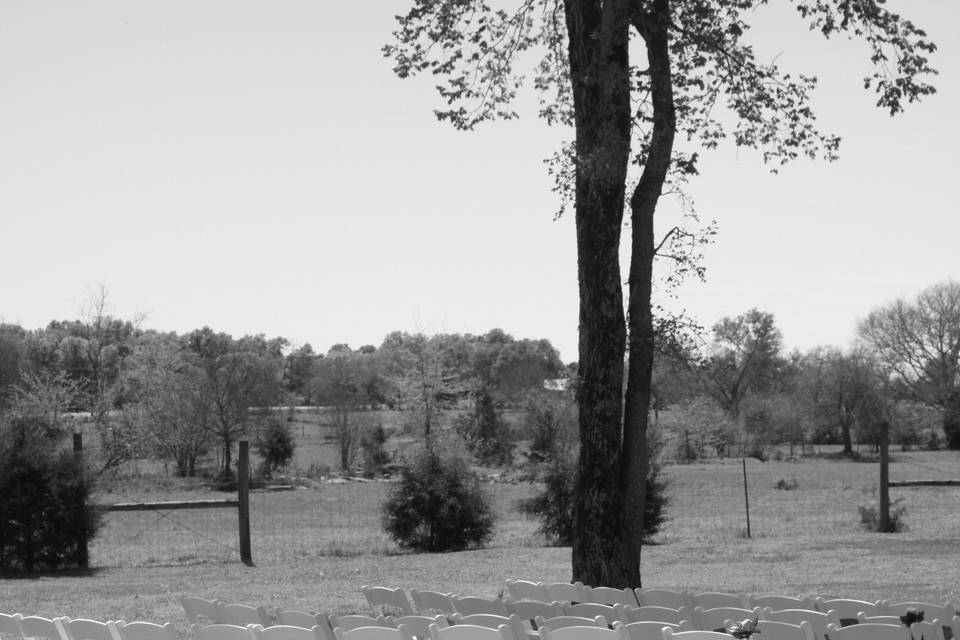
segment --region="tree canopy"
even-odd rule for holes
[[[581,448],[572,559],[574,580],[620,587],[639,586],[647,427],[655,336],[652,308],[653,264],[657,255],[678,262],[681,274],[690,272],[690,230],[674,229],[656,239],[653,216],[663,191],[679,187],[698,171],[699,154],[728,137],[740,146],[758,149],[772,168],[801,156],[834,158],[840,138],[817,128],[809,97],[817,81],[812,75],[790,72],[758,59],[749,43],[750,22],[766,0],[518,0],[496,8],[484,0],[413,0],[385,51],[401,78],[425,71],[434,75],[443,105],[435,114],[459,129],[471,129],[483,121],[517,117],[513,102],[524,82],[524,63],[533,57],[533,85],[540,98],[540,117],[571,129],[572,139],[551,161],[557,190],[575,212],[580,305],[578,391]],[[866,41],[874,68],[863,83],[877,94],[877,104],[892,114],[933,90],[926,77],[933,73],[926,56],[936,49],[923,31],[876,0],[794,0],[799,17],[826,37],[846,35]],[[629,209],[630,233],[626,304],[620,267],[621,233],[625,207]]]

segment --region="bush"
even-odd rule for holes
[[[79,456],[56,446],[56,441],[47,435],[38,435],[44,430],[35,417],[18,416],[0,426],[0,569],[8,571],[31,571],[74,566],[78,563],[80,546],[94,537],[100,525],[101,514],[90,501],[91,478]]]
[[[267,476],[285,467],[293,457],[295,446],[295,442],[288,424],[275,415],[269,418],[258,433],[254,444],[257,451],[264,461],[261,468],[263,475]]]
[[[475,394],[473,410],[457,419],[456,428],[464,438],[469,449],[481,464],[490,465],[505,465],[511,463],[513,448],[510,430],[489,390],[482,386]]]
[[[363,477],[371,478],[383,472],[384,468],[390,461],[390,456],[385,447],[387,436],[386,432],[382,424],[377,424],[366,431],[362,437],[360,446],[363,454]]]
[[[391,491],[383,505],[382,516],[384,529],[401,547],[426,552],[457,551],[471,546],[482,547],[492,537],[495,519],[491,498],[485,490],[476,474],[470,471],[466,461],[456,456],[445,456],[431,446],[417,454],[410,465],[403,469],[400,480]]]
[[[789,491],[793,490],[797,490],[799,486],[799,481],[795,478],[788,479],[781,478],[775,485],[775,489],[780,490]]]
[[[543,534],[549,543],[558,546],[570,546],[573,541],[574,518],[573,507],[576,495],[577,472],[577,461],[575,455],[556,456],[544,478],[544,492],[519,502],[519,511],[541,518],[541,524],[537,531]],[[652,544],[653,538],[666,520],[666,508],[668,500],[666,493],[668,483],[661,473],[662,468],[659,462],[659,451],[663,445],[651,430],[649,444],[652,454],[647,476],[645,492],[643,544]]]
[[[879,507],[871,506],[858,505],[858,509],[860,516],[860,524],[863,529],[873,532],[898,533],[906,530],[907,526],[904,520],[906,513],[906,508],[902,503],[903,498],[890,502],[888,528],[884,530],[881,526],[881,521]]]

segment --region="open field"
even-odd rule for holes
[[[176,597],[187,592],[231,601],[312,610],[344,612],[366,608],[358,590],[364,584],[428,588],[489,596],[497,595],[507,577],[550,580],[570,579],[570,549],[544,547],[535,522],[516,512],[515,501],[533,490],[528,484],[491,484],[502,517],[494,540],[488,549],[433,555],[402,554],[380,530],[378,508],[388,483],[322,484],[289,492],[255,494],[252,500],[253,554],[256,567],[245,567],[236,560],[235,516],[230,510],[112,514],[91,549],[92,563],[99,568],[86,575],[48,575],[0,580],[0,610],[77,617],[168,620],[187,631]],[[645,585],[695,589],[941,601],[960,598],[960,488],[893,489],[892,499],[904,498],[908,531],[898,534],[867,533],[860,529],[857,505],[874,505],[878,465],[812,458],[797,462],[747,462],[752,538],[746,539],[742,466],[738,459],[666,468],[671,480],[669,518],[657,545],[644,548],[642,572]],[[960,457],[954,452],[896,452],[891,479],[960,477]],[[141,499],[154,500],[201,494],[183,489],[163,493],[135,490]],[[795,490],[776,490],[777,481],[797,479]]]

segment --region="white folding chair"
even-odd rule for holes
[[[751,608],[746,595],[721,592],[703,592],[691,594],[692,602],[694,607],[699,606],[706,610],[723,607],[743,608],[747,609]]]
[[[798,625],[782,622],[767,620],[759,620],[757,624],[756,628],[763,638],[774,638],[777,640],[816,640],[813,630],[809,622],[803,621]]]
[[[746,608],[753,609],[759,607],[764,609],[768,608],[772,610],[797,609],[817,610],[813,597],[798,597],[782,595],[768,594],[770,595],[751,596],[747,596],[748,606]]]
[[[602,616],[597,616],[593,618],[578,616],[561,615],[550,618],[537,617],[535,621],[538,630],[545,626],[555,630],[567,627],[598,626],[601,627],[608,627],[608,621]]]
[[[622,611],[625,623],[646,622],[661,622],[679,626],[682,621],[688,621],[693,625],[693,615],[691,611],[685,607],[681,607],[679,610],[666,607],[656,606],[644,606],[640,607],[625,607]]]
[[[752,610],[740,607],[719,607],[707,609],[698,606],[693,609],[693,624],[697,629],[704,630],[723,631],[727,626],[727,621],[740,622],[744,620],[756,618],[760,616],[760,610]]]
[[[626,634],[621,630],[598,626],[568,626],[555,629],[547,625],[540,628],[540,634],[541,640],[628,640]]]
[[[509,613],[504,601],[500,599],[490,599],[473,596],[460,596],[452,595],[451,600],[455,612],[462,615],[489,614],[507,617]]]
[[[541,583],[547,594],[548,601],[556,601],[564,603],[576,603],[585,601],[585,587],[583,583],[578,581],[573,583],[565,582],[545,582]]]
[[[730,640],[731,636],[724,632],[720,632],[704,630],[675,631],[670,627],[664,627],[662,630],[662,640]]]
[[[832,624],[837,626],[841,626],[839,617],[835,611],[822,612],[814,610],[800,609],[787,609],[774,611],[764,607],[760,614],[760,619],[781,622],[797,625],[807,621],[818,640],[823,640],[828,634],[828,626]]]
[[[21,616],[17,621],[21,631],[21,635],[24,639],[41,640],[66,640],[66,636],[60,625],[60,618],[51,619],[40,616]]]
[[[496,628],[467,624],[457,624],[444,627],[430,625],[430,640],[518,640],[508,625],[504,624]]]
[[[252,628],[255,625],[240,625],[224,623],[216,623],[207,625],[194,625],[193,630],[197,640],[257,640]]]
[[[832,599],[816,598],[815,602],[817,609],[824,612],[832,610],[836,612],[840,620],[841,626],[845,626],[857,623],[857,615],[862,612],[866,615],[882,615],[886,613],[880,601],[873,602],[846,598],[836,598]]]
[[[106,622],[89,619],[72,619],[68,617],[60,618],[59,624],[69,640],[120,640],[114,627]]]
[[[591,618],[602,616],[610,623],[618,620],[625,622],[622,610],[622,605],[618,607],[592,602],[582,602],[574,604],[564,605],[563,610],[564,615],[577,616]]]
[[[418,640],[424,640],[430,637],[429,627],[432,623],[442,627],[448,626],[448,622],[446,617],[442,615],[430,616],[416,615],[398,616],[399,617],[387,616],[392,626],[397,626],[404,625],[412,634]]]
[[[236,603],[220,603],[218,607],[220,614],[220,622],[231,625],[244,626],[251,624],[258,624],[266,627],[273,624],[274,620],[264,606],[254,606]]]
[[[363,626],[348,630],[341,627],[334,628],[333,632],[336,640],[413,640],[413,636],[409,629],[404,625],[399,625],[398,627],[376,626]]]
[[[677,625],[656,621],[646,621],[634,622],[625,624],[618,621],[613,623],[613,629],[621,629],[625,636],[626,640],[662,640],[662,631],[664,627],[669,627],[675,631],[688,630],[692,630],[688,622],[684,622],[685,627]]]

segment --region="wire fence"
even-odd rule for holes
[[[793,461],[762,462],[752,459],[716,459],[695,464],[670,464],[663,471],[668,483],[667,520],[656,538],[663,543],[705,542],[747,536],[747,504],[748,500],[751,538],[799,539],[808,536],[859,534],[863,509],[878,508],[879,464],[874,461],[857,462],[830,457],[808,457]],[[250,494],[251,530],[254,563],[279,563],[314,557],[393,553],[398,547],[381,528],[381,506],[393,484],[380,481],[320,482],[286,491],[255,491]],[[236,509],[206,509],[202,510],[109,513],[90,547],[91,566],[145,566],[239,561]],[[960,487],[907,487],[891,489],[893,505],[900,508],[910,536],[960,539]],[[540,522],[519,512],[516,502],[542,489],[539,485],[522,482],[490,484],[500,518],[491,547],[538,546],[546,543],[536,530]],[[890,480],[960,479],[960,452],[892,451],[890,469]],[[173,496],[177,499],[206,499],[225,496],[221,493],[203,489]],[[170,499],[169,493],[153,499]]]

